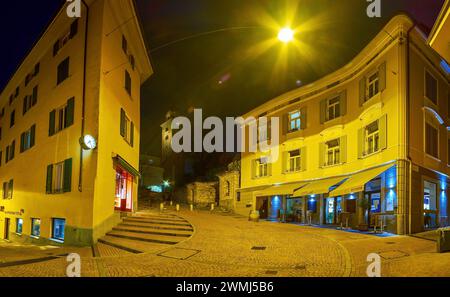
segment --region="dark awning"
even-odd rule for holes
[[[119,155],[116,155],[113,159],[114,163],[122,168],[127,171],[134,176],[140,178],[141,176],[140,172],[136,169]]]

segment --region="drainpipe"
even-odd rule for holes
[[[85,112],[86,90],[86,86],[87,52],[88,37],[89,17],[89,8],[85,1],[86,0],[82,0],[83,5],[86,7],[86,14],[85,31],[84,54],[83,84],[82,97],[82,111],[81,134],[81,139],[83,138],[85,130]],[[78,191],[82,193],[83,175],[82,177],[83,165],[83,160],[84,154],[82,146],[80,144],[80,163],[78,187]]]

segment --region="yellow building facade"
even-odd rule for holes
[[[450,145],[447,128],[450,124],[449,87],[449,75],[442,66],[440,56],[428,46],[424,35],[406,15],[400,15],[393,18],[383,29],[350,63],[333,73],[315,82],[277,97],[246,114],[243,118],[278,117],[280,121],[279,159],[273,163],[267,154],[262,152],[242,154],[241,183],[236,199],[236,212],[246,215],[251,211],[259,211],[261,218],[321,225],[342,225],[365,230],[376,226],[393,233],[408,234],[448,225],[447,185],[449,181]]]
[[[136,11],[135,3],[131,0],[82,0],[81,18],[70,18],[66,12],[68,3],[63,6],[20,65],[0,95],[1,120],[0,159],[0,181],[3,187],[0,202],[0,239],[74,245],[90,245],[119,222],[121,213],[136,210],[139,173],[140,108],[140,85],[152,75],[152,69]]]

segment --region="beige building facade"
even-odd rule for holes
[[[398,15],[392,19],[358,55],[344,67],[315,82],[277,97],[249,112],[243,118],[278,117],[280,121],[280,142],[277,148],[280,158],[273,163],[265,152],[243,153],[240,177],[239,198],[236,202],[236,211],[246,216],[252,210],[258,210],[262,218],[323,225],[338,225],[343,221],[351,227],[363,230],[381,226],[387,231],[398,234],[409,234],[448,225],[449,205],[447,201],[450,167],[450,146],[448,129],[450,125],[449,86],[449,74],[443,66],[441,57],[428,46],[426,37],[408,16]]]
[[[66,12],[67,2],[61,9],[25,58],[0,95],[1,126],[0,153],[1,160],[0,181],[3,186],[0,202],[0,239],[75,245],[90,245],[110,230],[120,219],[121,213],[135,211],[137,206],[140,126],[140,86],[153,73],[138,18],[129,19],[136,11],[135,2],[130,0],[82,0],[81,18],[69,18]]]

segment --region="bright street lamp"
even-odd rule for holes
[[[287,43],[291,42],[294,38],[294,32],[292,29],[285,27],[287,28],[283,28],[279,31],[278,38],[281,42]]]

